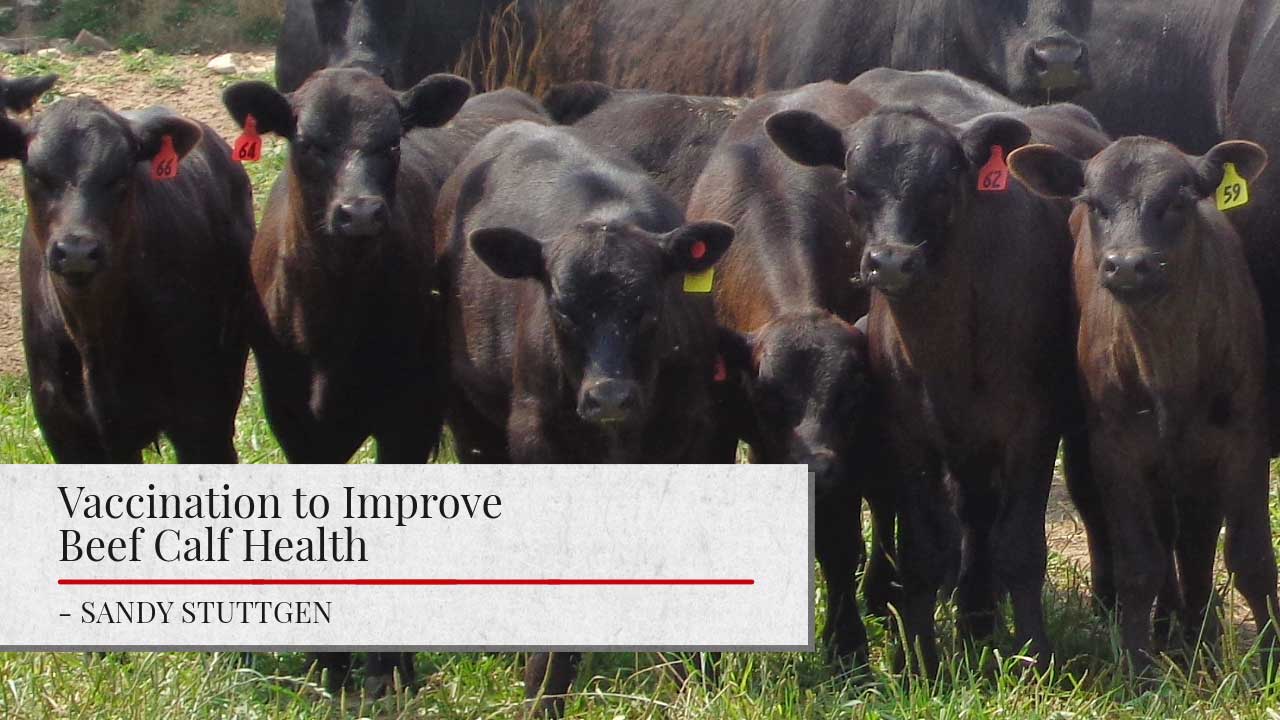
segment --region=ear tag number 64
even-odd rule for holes
[[[256,118],[250,113],[244,120],[243,133],[236,141],[233,148],[233,159],[238,163],[257,162],[261,160],[262,145],[261,138],[258,132]]]

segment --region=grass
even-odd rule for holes
[[[1029,672],[1007,633],[997,638],[993,650],[968,650],[952,641],[944,642],[944,657],[952,658],[938,683],[906,682],[890,670],[890,637],[883,623],[871,621],[872,667],[865,675],[842,675],[828,666],[821,654],[725,654],[715,681],[698,678],[681,689],[661,665],[681,659],[629,654],[597,654],[586,659],[568,707],[570,716],[594,720],[645,718],[736,718],[763,720],[944,718],[949,719],[1023,718],[1044,719],[1235,718],[1280,720],[1280,684],[1263,679],[1244,633],[1232,622],[1219,655],[1201,654],[1165,663],[1161,682],[1138,685],[1122,668],[1114,625],[1095,615],[1085,596],[1086,579],[1073,561],[1054,555],[1045,597],[1050,634],[1062,660],[1047,676]],[[328,720],[433,718],[467,720],[514,717],[522,701],[522,659],[512,654],[417,654],[418,687],[402,695],[373,703],[351,696],[332,697],[308,673],[300,653],[261,654],[245,667],[235,655],[200,653],[135,653],[105,657],[76,654],[0,653],[0,719],[215,719]],[[0,376],[0,463],[46,463],[52,461],[35,424],[26,379]],[[249,385],[237,424],[236,444],[243,462],[278,463],[284,458],[264,418],[259,390]],[[25,208],[13,190],[0,193],[0,260],[9,261],[17,250]],[[248,166],[260,214],[268,189],[286,161],[285,143],[270,139],[262,162]],[[69,73],[75,60],[23,57],[0,57],[0,67],[7,74]],[[173,71],[174,61],[168,56],[139,52],[124,60],[126,71],[160,78]],[[173,462],[172,449],[164,442],[144,456],[147,462]],[[940,633],[950,638],[954,625],[948,605],[939,611]],[[1225,615],[1239,618],[1236,595],[1224,593]],[[372,450],[366,445],[353,461],[372,462]],[[826,610],[822,586],[817,589],[819,621]]]

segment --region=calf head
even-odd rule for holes
[[[557,360],[566,383],[576,392],[577,413],[585,422],[608,427],[632,427],[642,424],[653,401],[659,372],[668,349],[659,332],[674,304],[682,302],[681,277],[710,269],[728,248],[735,234],[731,226],[713,222],[691,224],[664,234],[654,234],[627,224],[585,223],[544,242],[509,228],[478,229],[470,235],[469,244],[477,256],[496,274],[507,279],[532,279],[541,285]]]
[[[752,446],[755,461],[770,464],[806,464],[815,477],[819,490],[833,489],[846,470],[853,438],[869,396],[866,339],[862,332],[835,316],[819,311],[781,315],[755,332],[744,335],[732,334],[731,341],[721,343],[728,367],[744,374],[746,393],[754,414]]]
[[[1062,100],[1089,88],[1092,82],[1087,46],[1084,40],[1091,24],[1093,0],[958,0],[955,9],[959,17],[956,24],[965,56],[981,68],[980,76],[994,87],[1024,103],[1033,104],[1055,99]]]
[[[1135,137],[1118,140],[1086,163],[1044,144],[1024,147],[1010,157],[1011,171],[1033,190],[1045,196],[1072,199],[1087,209],[1088,236],[1101,284],[1120,302],[1133,303],[1156,298],[1177,284],[1177,279],[1195,271],[1196,246],[1206,235],[1206,213],[1216,213],[1216,195],[1228,163],[1234,164],[1241,177],[1252,181],[1267,165],[1266,151],[1252,142],[1236,141],[1221,143],[1199,158],[1186,155],[1169,143],[1149,138]]]
[[[977,192],[979,173],[997,146],[1005,152],[1026,144],[1031,131],[1017,119],[998,115],[986,115],[960,128],[942,123],[917,108],[885,106],[842,132],[808,111],[785,111],[771,116],[765,124],[770,137],[792,160],[808,166],[831,166],[843,170],[847,210],[865,242],[861,267],[864,284],[892,298],[904,297],[929,284],[952,248],[954,226],[966,216]]]
[[[325,236],[354,240],[380,237],[387,228],[396,200],[396,187],[402,136],[414,127],[435,127],[448,123],[472,93],[469,82],[451,75],[432,75],[402,94],[391,90],[384,82],[363,70],[337,69],[318,72],[297,91],[286,96],[263,82],[247,82],[232,86],[224,93],[224,103],[241,127],[252,114],[259,131],[274,133],[288,140],[290,147],[289,171],[293,180],[291,201],[302,205],[296,209],[309,228],[321,228]]]
[[[143,183],[158,182],[150,178],[150,163],[162,148],[163,137],[170,137],[180,158],[186,155],[202,140],[202,129],[198,124],[159,108],[126,118],[91,98],[74,98],[53,104],[28,126],[8,118],[0,119],[0,159],[20,160],[29,210],[28,227],[59,290],[80,293],[105,277],[119,276],[131,234],[130,225],[135,192]],[[17,102],[11,92],[5,102]]]
[[[363,69],[379,77],[392,87],[401,87],[405,84],[402,63],[413,24],[408,17],[411,3],[407,0],[308,0],[312,8],[318,37],[326,57],[328,67],[346,67]]]

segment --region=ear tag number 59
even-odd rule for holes
[[[152,176],[154,180],[167,181],[175,179],[179,173],[179,157],[175,149],[172,136],[166,135],[162,137],[161,148],[154,158],[152,164]]]
[[[233,159],[239,163],[252,162],[257,162],[261,160],[262,142],[258,132],[256,118],[250,114],[246,116],[243,128],[243,133],[236,141],[233,148]]]
[[[978,181],[978,191],[983,192],[1005,192],[1008,187],[1009,175],[1010,171],[1005,160],[1004,150],[1002,146],[992,146],[989,161],[979,170]]]
[[[1239,173],[1234,163],[1225,163],[1223,180],[1217,191],[1217,206],[1220,211],[1225,211],[1247,205],[1249,201],[1249,193],[1247,181]]]

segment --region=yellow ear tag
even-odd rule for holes
[[[713,267],[702,273],[694,274],[686,274],[684,281],[684,292],[692,294],[707,294],[712,292],[714,284],[715,270]]]
[[[1224,163],[1224,177],[1222,183],[1217,191],[1217,206],[1220,211],[1225,211],[1247,205],[1249,201],[1248,183],[1238,172],[1234,163]]]

